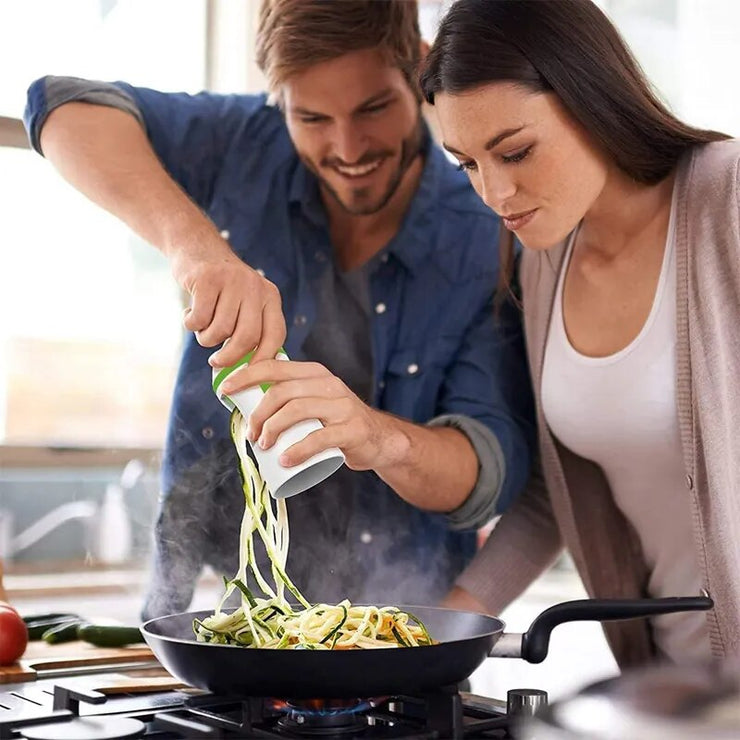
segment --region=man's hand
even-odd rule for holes
[[[171,261],[173,274],[180,285],[191,297],[191,305],[185,312],[183,323],[186,329],[194,332],[201,347],[212,347],[225,342],[224,346],[209,358],[210,364],[217,368],[232,365],[249,352],[256,349],[252,362],[274,357],[283,343],[286,335],[286,327],[281,307],[281,298],[276,286],[240,260],[219,236],[210,234],[193,250],[183,249],[173,252]]]
[[[313,432],[300,442],[292,446],[281,456],[280,461],[286,467],[299,464],[314,455],[331,447],[338,447],[344,453],[347,465],[354,470],[366,470],[390,463],[389,438],[386,419],[390,417],[367,406],[337,377],[321,364],[276,360],[272,359],[250,364],[233,373],[222,385],[222,391],[227,394],[265,383],[272,384],[259,404],[249,417],[249,439],[264,449],[270,448],[282,432],[301,421],[316,418],[323,423],[324,429]]]
[[[248,420],[250,440],[266,449],[272,446],[282,432],[302,420],[318,418],[325,426],[289,448],[280,458],[280,463],[287,467],[299,464],[315,454],[332,447],[338,447],[344,453],[347,466],[355,470],[372,470],[408,503],[429,511],[448,512],[458,508],[472,491],[478,477],[478,460],[472,445],[464,433],[452,428],[429,428],[374,409],[364,403],[338,378],[320,364],[275,360],[262,360],[241,368],[230,375],[219,388],[228,395],[256,385],[272,384]]]

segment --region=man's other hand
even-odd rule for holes
[[[200,346],[211,347],[224,343],[223,347],[208,359],[213,367],[226,367],[232,365],[249,352],[256,349],[252,362],[275,357],[286,336],[286,326],[281,306],[281,297],[276,286],[238,258],[220,237],[212,237],[213,243],[200,245],[195,249],[181,249],[172,259],[173,274],[183,289],[191,296],[191,306],[186,309],[183,322],[186,329],[194,332]]]

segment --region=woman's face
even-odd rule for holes
[[[505,224],[526,247],[537,249],[549,248],[567,236],[589,210],[602,192],[609,172],[609,161],[591,141],[584,130],[568,113],[553,93],[536,93],[514,83],[503,82],[486,85],[464,93],[438,93],[434,97],[445,148],[453,154],[467,173],[475,190],[486,204],[503,218]]]

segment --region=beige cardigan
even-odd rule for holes
[[[686,493],[693,513],[694,541],[705,588],[716,604],[708,616],[713,655],[740,655],[740,212],[739,183],[740,141],[728,141],[699,146],[684,157],[677,171],[676,257],[677,261],[677,400],[685,470]],[[564,242],[545,252],[524,249],[521,276],[527,346],[536,399],[542,469],[546,486],[536,475],[524,493],[498,523],[486,545],[458,580],[458,584],[476,596],[495,615],[516,598],[556,557],[564,544],[569,549],[589,596],[604,598],[633,598],[645,596],[648,575],[637,537],[618,509],[599,467],[562,447],[545,424],[541,401],[541,382],[545,346],[559,270],[565,251]],[[621,668],[645,662],[655,654],[647,619],[605,624],[608,641]]]

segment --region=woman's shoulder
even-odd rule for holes
[[[738,175],[740,168],[740,139],[726,139],[697,146],[692,149],[689,156],[684,161],[686,175],[695,185],[704,183],[716,187],[724,183],[734,189],[737,185]]]
[[[717,229],[718,219],[727,226],[736,226],[736,219],[731,219],[731,224],[726,218],[728,211],[735,211],[740,203],[740,140],[730,139],[694,147],[683,160],[679,166],[678,179],[678,210],[685,210],[691,222],[709,228],[713,223]]]

